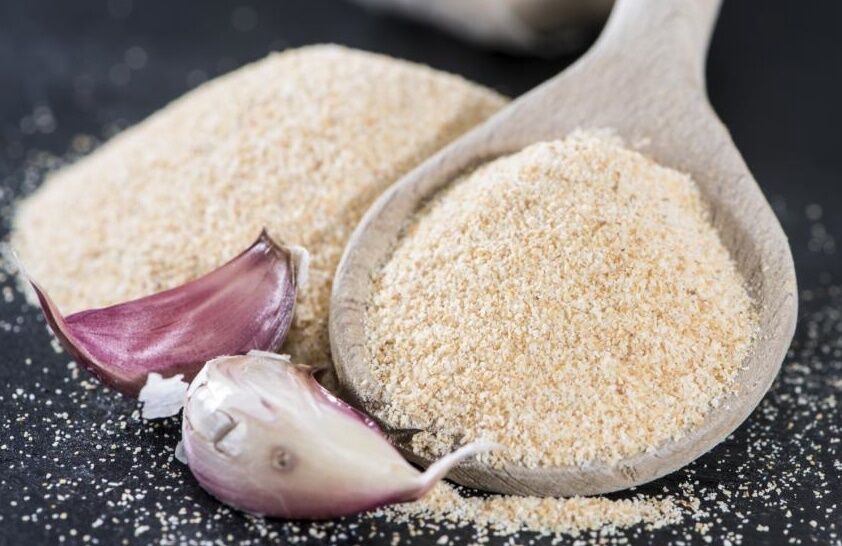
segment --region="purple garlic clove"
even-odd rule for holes
[[[180,375],[189,382],[208,360],[221,355],[242,354],[254,349],[271,350],[279,348],[287,335],[293,316],[297,286],[296,275],[301,251],[278,246],[264,230],[255,243],[237,257],[210,273],[176,288],[128,302],[104,308],[84,311],[64,317],[45,291],[35,282],[31,281],[49,325],[64,347],[76,361],[107,385],[122,393],[136,397],[151,373],[155,373],[158,380]]]
[[[388,441],[373,421],[331,394],[317,383],[308,368],[291,364],[288,357],[254,351],[245,356],[223,357],[210,361],[190,385],[184,410],[182,446],[190,468],[202,487],[226,504],[256,514],[299,519],[320,519],[352,514],[388,504],[417,500],[428,492],[457,463],[466,457],[494,448],[495,444],[480,442],[470,444],[439,460],[422,473],[409,464]]]

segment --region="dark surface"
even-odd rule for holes
[[[842,243],[842,105],[842,48],[839,41],[842,2],[727,1],[713,40],[708,73],[711,98],[773,206],[791,240],[801,288],[801,318],[793,347],[775,386],[756,412],[732,437],[688,468],[638,490],[648,494],[664,493],[701,498],[701,509],[677,525],[654,531],[635,528],[618,534],[635,544],[704,543],[706,533],[714,544],[840,544],[840,412],[836,402],[842,387],[842,263],[835,245]],[[366,12],[336,0],[268,0],[239,5],[225,2],[132,0],[3,0],[0,4],[0,186],[5,218],[13,198],[32,190],[44,172],[70,151],[73,137],[81,132],[101,137],[137,121],[204,79],[266,55],[267,51],[327,40],[387,53],[465,75],[514,96],[563,69],[574,57],[551,60],[525,59],[480,51],[427,28]],[[0,314],[0,544],[230,543],[234,542],[391,543],[394,531],[407,542],[433,543],[444,533],[453,544],[474,541],[475,529],[438,531],[392,524],[370,517],[314,526],[262,520],[227,510],[201,491],[183,466],[171,459],[179,425],[174,420],[153,425],[139,421],[134,403],[92,384],[53,349],[38,312],[9,288]],[[523,533],[517,543],[535,538]]]

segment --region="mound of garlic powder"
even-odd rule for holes
[[[646,451],[693,428],[729,389],[749,346],[757,322],[752,303],[739,273],[709,220],[709,213],[694,182],[686,175],[659,165],[607,134],[578,132],[561,141],[540,143],[487,164],[452,184],[413,218],[393,254],[376,277],[366,319],[368,363],[391,401],[378,417],[395,426],[427,430],[413,439],[417,450],[435,457],[451,450],[453,439],[497,441],[508,448],[495,458],[531,467],[610,462]]]
[[[320,45],[277,53],[203,85],[111,140],[89,156],[55,174],[17,210],[12,244],[30,273],[48,291],[64,313],[118,303],[171,288],[216,269],[249,246],[265,226],[274,241],[305,247],[310,253],[309,281],[299,294],[295,318],[285,349],[297,361],[323,366],[330,363],[327,323],[331,282],[345,242],[368,206],[387,186],[431,154],[498,110],[506,100],[493,92],[461,78],[405,61],[331,45]]]

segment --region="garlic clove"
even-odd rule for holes
[[[45,291],[35,281],[31,282],[50,328],[73,358],[105,384],[125,394],[137,396],[152,372],[158,374],[158,379],[166,379],[180,374],[189,382],[208,360],[221,355],[245,353],[252,349],[271,350],[279,348],[287,334],[293,317],[297,285],[293,252],[276,244],[264,230],[259,237],[247,250],[214,271],[176,288],[128,302],[104,308],[84,311],[64,317]],[[158,392],[153,385],[147,392],[154,399]],[[171,390],[162,397],[173,396]]]
[[[317,383],[308,369],[291,364],[288,357],[254,351],[245,356],[223,357],[210,361],[189,387],[184,413],[182,443],[189,466],[202,487],[225,503],[249,512],[288,518],[320,519],[351,514],[388,504],[416,500],[424,495],[456,464],[468,456],[493,448],[493,444],[480,442],[468,445],[435,463],[423,474],[409,464],[388,441],[373,421],[327,391]]]

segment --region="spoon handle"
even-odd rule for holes
[[[666,64],[673,73],[683,78],[692,78],[699,87],[704,87],[704,67],[710,38],[722,0],[617,0],[606,27],[593,51],[593,55],[619,56],[626,62],[636,63],[641,69],[658,64]],[[655,72],[663,74],[663,69]]]

